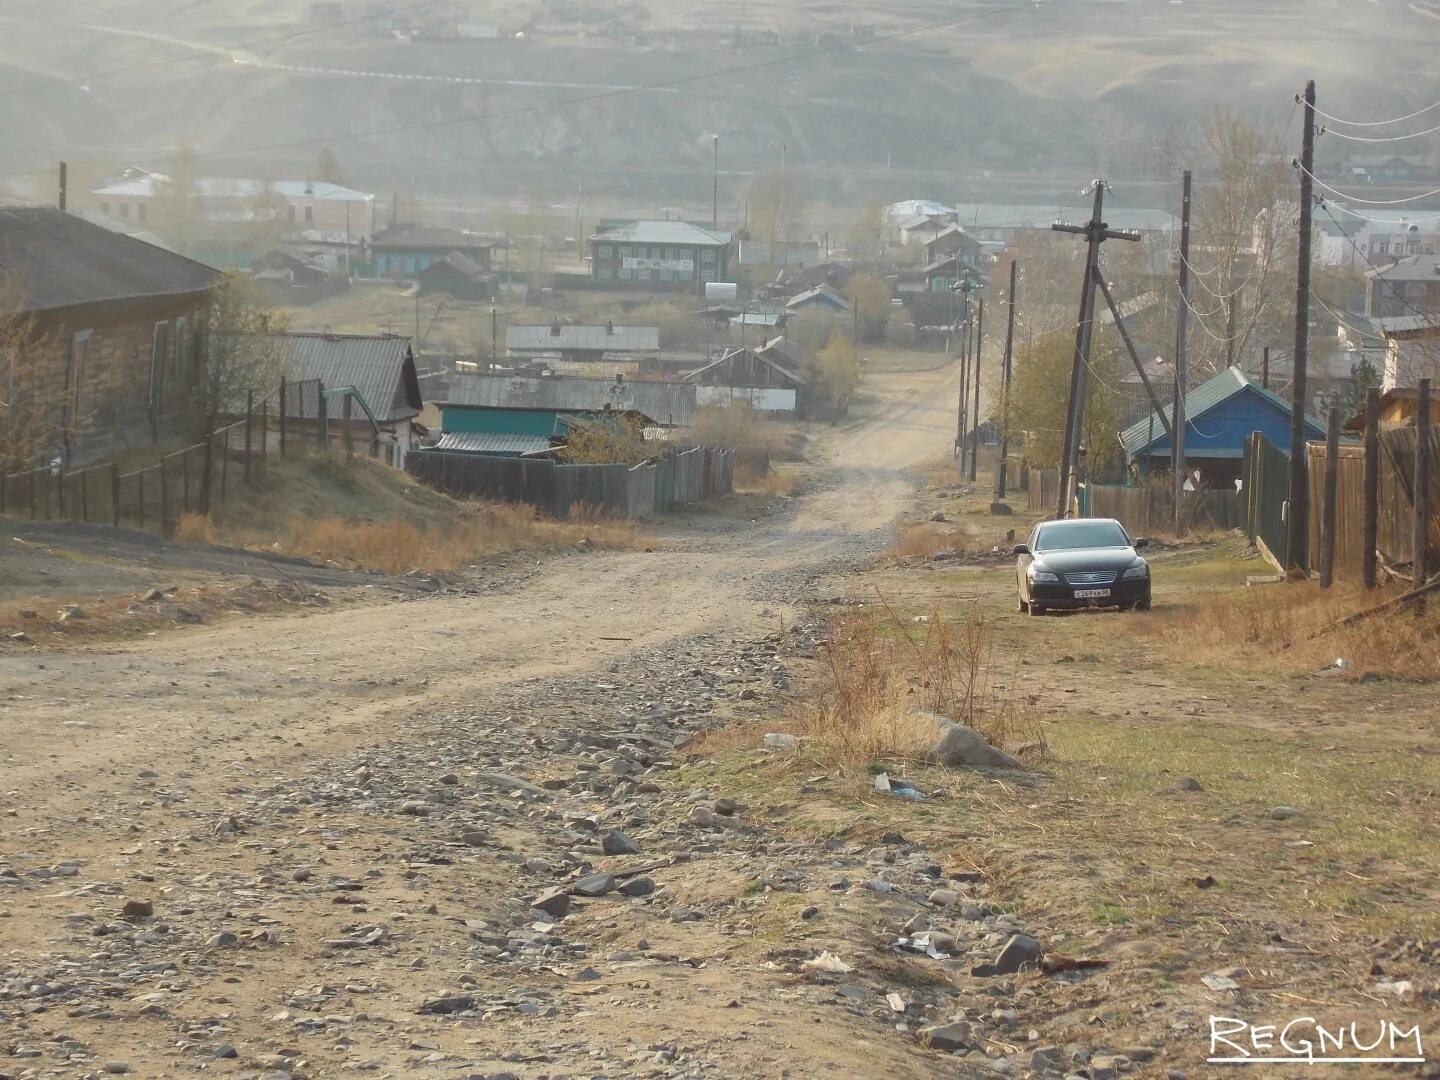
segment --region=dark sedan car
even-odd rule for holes
[[[1151,584],[1149,564],[1136,553],[1148,544],[1146,539],[1131,539],[1117,520],[1096,518],[1041,522],[1034,530],[1028,543],[1016,547],[1019,609],[1039,616],[1047,610],[1077,609],[1095,607],[1147,610],[1151,607]]]

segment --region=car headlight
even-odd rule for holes
[[[1032,564],[1028,571],[1028,577],[1033,582],[1059,582],[1059,578],[1057,574],[1037,568]]]
[[[1143,562],[1124,571],[1122,578],[1127,580],[1142,579],[1148,577],[1149,571],[1148,565]]]

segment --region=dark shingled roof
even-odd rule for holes
[[[189,295],[203,292],[219,283],[223,275],[211,267],[131,237],[100,227],[82,218],[52,208],[0,207],[0,278],[15,281],[24,311],[37,312],[111,301]]]

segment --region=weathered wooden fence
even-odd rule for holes
[[[1413,563],[1415,528],[1413,486],[1418,433],[1412,425],[1381,430],[1376,548],[1385,561],[1396,566]],[[1343,443],[1338,449],[1334,574],[1336,581],[1361,580],[1364,554],[1364,446]],[[1324,511],[1324,478],[1327,455],[1325,443],[1307,444],[1310,497],[1308,532],[1310,552],[1319,552],[1321,527]],[[1428,567],[1440,567],[1440,469],[1432,469],[1429,478]],[[1440,425],[1427,429],[1431,462],[1440,461]]]
[[[733,490],[734,453],[730,451],[698,448],[634,466],[622,464],[565,465],[546,460],[530,460],[428,450],[411,453],[407,459],[407,469],[421,481],[451,495],[530,504],[555,517],[566,517],[576,505],[627,518],[645,518]]]
[[[1080,510],[1085,516],[1114,518],[1120,521],[1131,535],[1167,533],[1175,529],[1174,494],[1168,483],[1151,483],[1135,486],[1085,484],[1080,487]],[[1234,490],[1211,489],[1187,492],[1183,495],[1179,523],[1185,533],[1223,532],[1239,527],[1242,521],[1240,505]]]
[[[1253,432],[1247,440],[1242,471],[1241,501],[1243,509],[1243,524],[1251,544],[1262,544],[1274,560],[1283,564],[1288,548],[1289,517],[1288,513],[1289,459],[1286,453],[1272,444],[1259,432]]]
[[[1028,480],[1027,489],[1029,510],[1033,512],[1053,512],[1059,495],[1059,476],[1058,469],[1039,469],[1031,467],[1026,469]]]

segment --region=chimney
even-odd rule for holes
[[[624,382],[624,376],[623,372],[616,372],[616,382],[617,386],[623,386]]]

